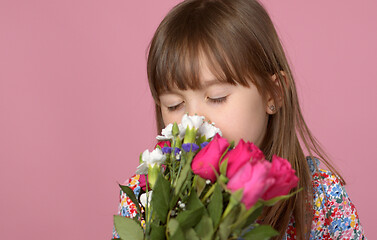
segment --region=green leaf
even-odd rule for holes
[[[272,237],[279,235],[279,233],[270,226],[268,225],[259,225],[245,234],[245,235],[241,237],[246,240],[267,240],[271,238]]]
[[[189,228],[194,226],[199,222],[202,217],[205,210],[204,211],[204,207],[201,207],[193,210],[189,210],[183,211],[178,214],[176,218],[178,221],[180,226],[184,229]]]
[[[122,185],[119,184],[119,185],[121,189],[131,200],[135,205],[139,214],[141,214],[141,211],[139,203],[137,200],[137,199],[133,191],[130,187]]]
[[[213,224],[211,219],[208,215],[204,214],[200,221],[195,228],[196,231],[198,236],[201,240],[210,240],[212,239],[214,230],[213,229]]]
[[[150,239],[152,240],[156,240],[165,239],[165,227],[160,225],[158,225],[154,223],[151,224],[151,228]]]
[[[161,222],[165,224],[166,222],[167,214],[169,210],[170,196],[170,184],[160,173],[155,184],[153,191],[151,202],[151,204],[158,218]]]
[[[200,240],[197,235],[194,229],[192,228],[188,229],[185,233],[185,235],[186,239],[193,240]]]
[[[189,174],[188,174],[191,169],[191,165],[187,162],[184,166],[176,181],[174,194],[176,195],[180,195],[181,188],[184,183],[185,183],[187,178]]]
[[[226,159],[225,160],[221,162],[220,167],[220,174],[226,176],[227,167],[228,163],[228,158]]]
[[[222,240],[227,240],[231,232],[231,226],[236,220],[239,216],[240,208],[239,204],[237,207],[237,205],[233,207],[227,215],[221,222],[219,226],[219,231],[220,239]]]
[[[208,206],[208,211],[213,223],[215,228],[217,227],[220,221],[223,209],[223,199],[220,186],[216,183],[215,189],[211,198],[211,200]]]
[[[231,141],[229,148],[232,149],[234,149],[235,145],[235,141]]]
[[[224,212],[222,216],[222,219],[226,218],[229,213],[236,207],[239,207],[241,203],[242,204],[244,204],[240,202],[242,198],[243,190],[244,189],[239,189],[231,194],[230,197],[228,205],[226,207]]]
[[[208,139],[204,136],[206,135],[204,135],[200,136],[197,140],[197,144],[200,146],[202,143],[207,142],[208,142]]]
[[[117,215],[114,215],[114,225],[117,232],[121,239],[124,240],[130,239],[131,240],[143,240],[144,238],[144,234],[140,224],[138,224],[135,220],[125,217]]]
[[[239,212],[238,216],[235,220],[233,224],[232,223],[230,227],[232,231],[232,232],[238,235],[242,232],[242,227],[246,221],[247,217],[247,210],[244,204],[239,204]]]
[[[202,178],[198,175],[195,175],[194,178],[194,185],[196,188],[196,189],[198,196],[200,196],[205,188],[206,186],[206,180]]]
[[[266,201],[260,200],[263,204],[264,205],[269,206],[273,206],[275,204],[279,201],[285,199],[287,199],[291,197],[301,191],[304,188],[301,188],[296,191],[292,193],[287,195],[279,196],[276,197]]]
[[[176,232],[179,228],[179,222],[175,219],[173,218],[169,220],[168,225],[167,224],[169,234],[172,235],[176,233]]]
[[[255,209],[254,210],[248,217],[243,227],[245,227],[249,226],[256,221],[256,220],[261,214],[263,210],[263,206],[262,205],[260,206]]]
[[[193,188],[190,194],[187,202],[186,209],[189,210],[193,210],[199,208],[204,207],[204,206],[198,197],[198,196],[195,190]]]
[[[168,223],[168,231],[170,235],[170,239],[173,240],[180,240],[185,239],[184,233],[183,232],[180,226],[178,221],[175,219],[170,219]]]
[[[218,163],[220,164],[222,161],[222,160],[229,150],[230,148],[231,150],[231,145],[229,145],[226,150],[225,150],[220,158]]]
[[[229,180],[225,175],[220,175],[217,180],[217,182],[218,182],[223,186],[225,186],[221,188],[224,188],[225,187]]]
[[[237,190],[231,194],[231,201],[234,201],[236,203],[240,203],[242,199],[243,195],[243,189],[239,189]]]

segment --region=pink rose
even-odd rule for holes
[[[252,155],[251,153],[251,157],[253,163],[254,162],[261,161],[265,159],[265,157],[262,151],[253,143],[249,143]]]
[[[228,182],[227,187],[233,192],[242,188],[243,190],[243,196],[241,201],[245,204],[246,208],[248,209],[254,205],[261,197],[269,186],[273,183],[273,179],[268,177],[271,165],[271,163],[267,161],[258,161],[254,163],[249,162],[245,163],[234,175]]]
[[[227,170],[226,174],[228,178],[232,178],[237,171],[247,162],[251,161],[252,162],[256,162],[261,160],[265,158],[262,152],[257,146],[250,142],[245,143],[242,139],[241,139],[237,145],[233,150],[231,150],[225,155],[224,160],[228,158]]]
[[[225,151],[229,145],[228,141],[224,138],[223,138],[217,133],[211,142],[200,151],[197,154],[192,161],[191,167],[194,173],[205,179],[209,179],[213,182],[217,179],[213,168],[219,173],[219,162],[220,158]]]
[[[270,172],[269,177],[274,179],[274,183],[265,192],[262,197],[265,201],[275,197],[288,194],[292,188],[296,187],[298,182],[298,178],[295,174],[295,170],[292,169],[291,164],[287,160],[274,155],[272,159],[272,163]]]
[[[168,147],[171,147],[171,142],[169,141],[160,141],[155,145],[155,149],[157,146],[160,146],[162,149],[165,145],[166,143]]]

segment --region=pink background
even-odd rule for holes
[[[112,215],[117,212],[119,190],[117,184],[130,176],[136,169],[139,153],[148,147],[152,148],[155,134],[153,106],[146,79],[146,49],[156,27],[168,10],[179,1],[79,0],[52,1],[0,0],[0,239],[22,238],[33,239],[110,239],[112,230]],[[374,202],[377,196],[374,184],[377,165],[376,128],[377,116],[377,74],[376,70],[377,36],[375,29],[377,4],[375,0],[355,1],[339,1],[263,0],[281,36],[294,71],[304,114],[311,129],[328,151],[348,182],[347,189],[358,210],[363,225],[369,238],[377,237],[377,230],[374,226],[377,212]]]

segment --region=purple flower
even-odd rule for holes
[[[166,154],[171,153],[172,149],[171,147],[163,147],[162,150],[162,152]]]
[[[200,148],[199,147],[197,144],[193,144],[192,147],[192,151],[196,151]]]
[[[184,143],[186,144],[182,144],[182,149],[187,152],[193,151],[191,152],[193,152],[198,150],[199,148],[199,146],[197,144],[193,143]]]
[[[175,152],[174,150],[175,155],[179,153],[181,150],[180,148],[175,148]]]
[[[204,142],[200,144],[200,147],[203,148],[209,144],[209,142]]]

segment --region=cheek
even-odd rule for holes
[[[254,143],[259,147],[261,144],[265,135],[266,129],[267,129],[268,115],[264,113],[265,114],[261,113],[260,115],[256,116],[249,116],[249,118],[246,117],[245,119],[249,119],[243,123],[241,131],[241,132],[238,133],[241,135],[243,135],[243,139]]]
[[[215,122],[217,127],[221,129],[224,137],[230,141],[234,140],[236,145],[241,138],[247,141],[253,142],[258,146],[260,145],[264,137],[267,125],[268,117],[263,106],[263,103],[260,102],[250,101],[249,104],[237,104],[221,114],[217,122]]]
[[[180,122],[182,118],[182,114],[180,114],[176,112],[170,112],[167,110],[163,110],[161,111],[164,124],[166,126],[171,123],[177,122],[178,123]]]

